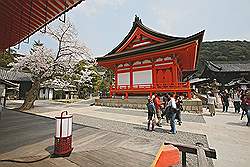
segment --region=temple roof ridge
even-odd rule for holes
[[[136,15],[135,14],[135,18],[133,24],[133,25],[129,32],[121,42],[111,51],[106,55],[108,55],[116,53],[117,50],[119,50],[119,48],[123,46],[132,35],[138,26],[141,30],[142,30],[149,34],[150,34],[158,38],[160,38],[162,39],[170,42],[171,41],[185,39],[185,37],[179,37],[167,35],[156,31],[148,27],[143,24],[141,18]]]

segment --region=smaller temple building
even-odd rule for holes
[[[97,61],[99,65],[110,69],[114,72],[115,80],[114,85],[111,85],[110,90],[110,95],[124,95],[127,99],[129,95],[136,95],[140,94],[147,95],[152,95],[153,93],[174,92],[181,92],[186,94],[190,99],[191,95],[190,82],[183,82],[183,79],[189,75],[195,72],[199,50],[203,38],[204,30],[198,33],[188,37],[176,37],[163,34],[155,31],[145,26],[142,22],[140,18],[136,16],[131,29],[126,37],[109,53],[102,57],[98,57]]]
[[[229,83],[229,82],[243,78],[248,81],[250,81],[250,61],[246,62],[232,61],[233,62],[227,61],[205,61],[205,64],[202,73],[200,77],[203,78],[208,78],[212,80],[215,79],[220,83],[224,85]]]

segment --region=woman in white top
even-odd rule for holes
[[[233,100],[235,111],[235,113],[240,113],[240,106],[241,98],[240,100],[241,94],[240,96],[240,91],[236,91],[233,95]]]
[[[214,97],[212,93],[208,94],[208,104],[207,102],[209,109],[209,111],[212,117],[213,116],[215,115],[215,102],[216,98]]]

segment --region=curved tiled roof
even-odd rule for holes
[[[11,81],[31,81],[31,75],[30,73],[26,73],[22,72],[11,71],[8,69],[0,67],[0,79]]]
[[[180,39],[184,39],[184,37],[176,37],[163,34],[149,28],[143,24],[142,23],[141,19],[137,16],[135,16],[135,22],[134,20],[133,25],[131,29],[127,35],[122,41],[122,42],[119,43],[118,46],[117,46],[110,52],[105,56],[107,56],[113,54],[122,46],[123,46],[133,33],[137,27],[138,27],[144,31],[155,36],[156,37],[164,39],[169,42],[172,41]]]
[[[206,65],[211,71],[218,72],[250,72],[250,62],[230,61],[232,62],[228,61],[206,61]]]
[[[135,49],[122,52],[118,53],[110,54],[110,53],[102,57],[97,57],[97,61],[102,61],[114,59],[118,59],[122,57],[125,57],[142,53],[147,52],[155,51],[159,51],[162,49],[166,50],[167,49],[171,49],[177,47],[178,47],[183,44],[185,44],[194,40],[198,40],[199,45],[197,46],[200,47],[205,30],[202,31],[189,37],[185,38],[178,39],[170,41],[160,43],[148,46]],[[199,52],[199,47],[198,50]]]

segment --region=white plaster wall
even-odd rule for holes
[[[118,82],[117,81],[118,85],[130,85],[130,72],[125,72],[127,73],[119,73],[117,74]]]
[[[53,89],[49,89],[49,100],[52,100],[53,98]]]
[[[39,94],[40,99],[49,99],[49,88],[46,88],[44,93],[44,89],[40,89],[40,96]]]
[[[44,99],[43,89],[40,89],[39,97],[40,99]]]
[[[143,71],[137,71],[133,72],[133,84],[152,84],[152,70],[147,70]]]

